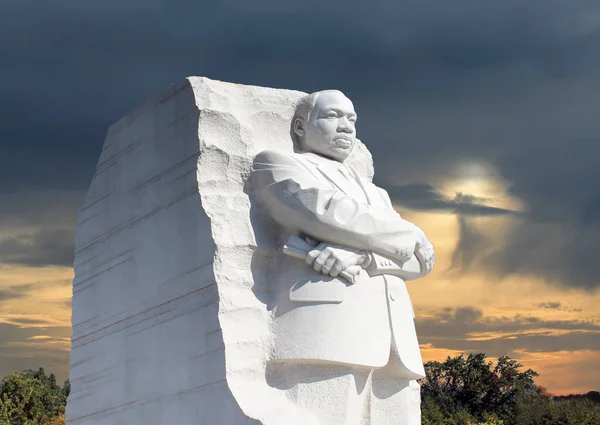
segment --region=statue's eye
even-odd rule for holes
[[[327,113],[327,117],[330,118],[335,118],[337,117],[337,113],[335,111],[331,111]]]

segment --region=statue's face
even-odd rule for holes
[[[351,101],[340,92],[326,92],[318,95],[315,105],[304,128],[303,145],[304,150],[316,153],[340,162],[344,161],[351,153],[355,143],[356,132],[355,125],[357,116]]]

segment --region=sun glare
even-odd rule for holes
[[[521,210],[523,206],[521,202],[511,196],[508,192],[510,184],[499,172],[495,166],[490,163],[478,159],[476,160],[467,160],[459,163],[451,170],[450,174],[439,186],[442,193],[452,200],[459,192],[465,195],[471,195],[481,199],[482,203],[489,206],[517,210]]]

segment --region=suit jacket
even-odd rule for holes
[[[253,176],[256,193],[265,208],[286,234],[299,232],[318,240],[370,251],[373,259],[367,271],[353,284],[340,277],[329,277],[317,272],[301,260],[283,255],[278,258],[279,267],[271,282],[274,300],[273,345],[271,360],[302,362],[320,361],[375,368],[385,366],[393,355],[398,376],[416,380],[425,376],[414,324],[414,311],[404,280],[421,277],[424,273],[413,255],[416,226],[404,220],[396,213],[386,192],[339,163],[312,153],[296,154],[277,151],[263,151],[255,157]]]

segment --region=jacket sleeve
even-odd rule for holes
[[[370,276],[385,275],[392,275],[397,276],[406,281],[418,279],[424,276],[424,272],[421,264],[415,256],[406,262],[402,263],[373,252],[370,255],[370,260],[369,265],[366,270]]]
[[[302,163],[291,154],[275,151],[263,151],[255,157],[252,179],[256,192],[266,209],[277,223],[291,231],[301,232],[317,240],[343,245],[357,249],[373,251],[400,262],[404,262],[413,256],[416,239],[414,225],[402,219],[391,209],[380,210],[360,202],[325,183],[316,176],[316,171]]]
[[[425,276],[430,273],[435,262],[434,248],[420,228],[412,223],[406,222],[413,226],[415,234],[419,236],[419,246],[416,248],[423,251],[414,256],[408,261],[403,263],[392,260],[376,253],[371,253],[371,260],[367,272],[372,276],[386,274],[398,276],[406,280],[414,280]],[[393,205],[389,196],[385,190],[380,188],[379,191],[389,206],[393,211]],[[424,263],[420,258],[429,258],[428,262]],[[399,218],[400,214],[396,213]]]

